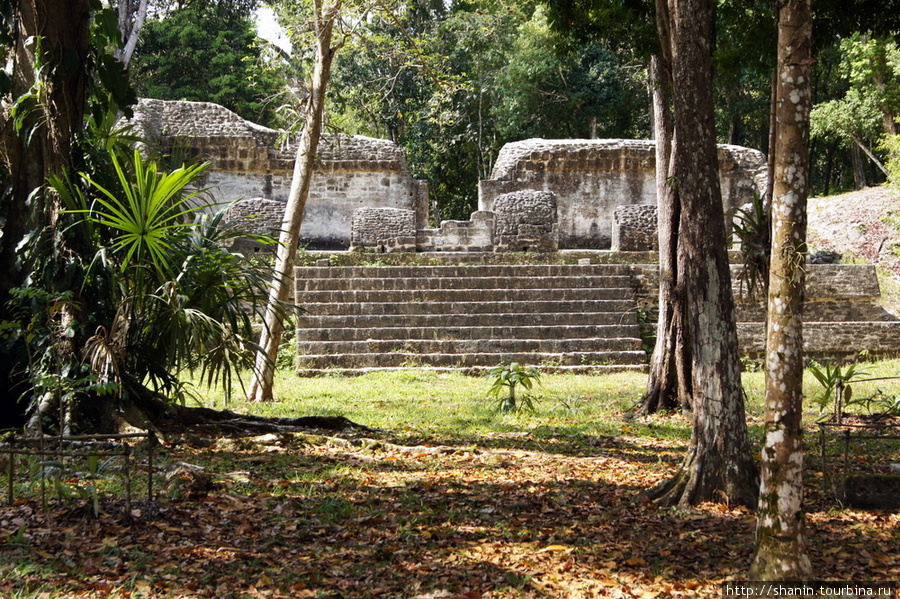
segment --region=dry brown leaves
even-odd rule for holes
[[[464,599],[580,597],[640,598],[721,596],[721,582],[745,577],[753,548],[754,515],[748,510],[710,503],[691,510],[662,510],[634,499],[640,492],[673,472],[682,448],[667,442],[622,438],[597,441],[588,455],[564,455],[548,445],[545,451],[460,449],[445,451],[394,451],[388,443],[367,451],[328,444],[273,452],[173,451],[170,458],[217,467],[224,486],[203,502],[139,504],[131,520],[121,515],[121,504],[108,499],[100,519],[92,519],[79,508],[61,505],[46,513],[31,501],[0,509],[0,564],[5,564],[0,589],[2,597],[29,590],[50,597],[280,597]],[[809,524],[812,557],[819,578],[834,580],[900,580],[898,515],[839,510],[831,499],[811,484]],[[10,542],[24,522],[21,544]]]

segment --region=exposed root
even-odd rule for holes
[[[757,509],[759,482],[756,466],[752,459],[746,460],[739,472],[728,473],[717,456],[707,455],[706,463],[701,466],[697,463],[699,454],[695,451],[691,451],[679,469],[671,478],[644,492],[641,496],[662,507],[683,506],[696,505],[704,501],[721,502],[731,505],[741,505],[750,509]]]
[[[312,430],[372,432],[379,432],[341,416],[308,416],[295,418],[269,417],[241,414],[228,410],[219,410],[203,407],[193,407],[174,404],[146,389],[139,399],[122,406],[119,415],[123,423],[140,429],[153,431],[160,439],[174,438],[184,435],[193,435],[212,438],[253,436],[262,434],[302,432]]]

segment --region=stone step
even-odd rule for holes
[[[803,329],[804,352],[808,355],[815,355],[817,360],[845,360],[849,357],[872,359],[897,356],[900,351],[900,321],[858,322],[847,321],[843,322],[804,322]],[[737,328],[739,343],[742,349],[742,353],[761,360],[765,352],[765,323],[738,323]]]
[[[631,288],[529,289],[484,289],[473,288],[469,289],[390,290],[360,290],[297,292],[297,302],[301,307],[311,310],[311,304],[320,303],[354,303],[443,302],[531,302],[552,300],[560,301],[609,300],[623,300],[631,298]]]
[[[562,301],[550,300],[476,302],[472,301],[446,302],[431,301],[397,302],[349,302],[317,303],[310,311],[318,317],[344,315],[432,315],[507,314],[574,313],[601,315],[608,313],[626,313],[634,310],[634,301],[630,298],[603,300],[599,299]]]
[[[539,366],[543,369],[558,366],[571,366],[582,367],[589,371],[591,366],[630,365],[643,368],[646,361],[646,353],[642,350],[626,351],[575,352],[565,353],[542,352],[476,353],[455,354],[433,353],[429,354],[397,352],[383,353],[297,355],[297,373],[303,375],[306,370],[337,369],[371,369],[375,368],[390,369],[415,366],[440,367],[459,369],[478,367],[490,368],[515,362],[527,365]]]
[[[849,322],[882,321],[889,320],[893,317],[874,301],[814,300],[805,302],[803,309],[803,316],[804,322],[838,322],[845,321]],[[766,309],[762,301],[752,303],[738,297],[735,306],[735,317],[737,322],[766,322]]]
[[[558,339],[539,338],[533,339],[502,339],[484,337],[469,339],[374,339],[351,341],[308,341],[303,344],[303,352],[312,355],[363,354],[368,353],[386,354],[399,352],[418,355],[449,354],[466,355],[470,354],[535,353],[583,353],[640,351],[641,347],[640,340],[635,338],[580,338]]]
[[[297,279],[295,286],[299,297],[308,292],[356,290],[398,290],[407,291],[418,290],[471,289],[475,288],[485,290],[540,289],[618,288],[629,289],[630,278],[626,276],[544,276],[538,277],[502,276],[480,277],[469,276],[455,277],[443,277],[411,276],[394,278],[327,278]]]
[[[353,278],[396,278],[403,279],[415,277],[431,278],[456,277],[536,277],[559,276],[630,276],[633,268],[631,265],[613,264],[579,265],[569,264],[527,264],[521,265],[499,264],[486,265],[436,265],[414,266],[360,266],[296,267],[294,276],[299,279],[328,278],[346,279]]]
[[[402,372],[406,371],[443,373],[448,372],[460,372],[474,376],[484,375],[499,364],[488,365],[454,366],[437,366],[423,365],[403,366],[343,368],[328,367],[316,368],[303,368],[296,371],[297,376],[309,377],[332,376],[336,374],[343,376],[358,376],[375,372]],[[647,372],[649,367],[645,364],[616,364],[612,363],[563,365],[551,360],[540,365],[541,374],[561,373],[582,374],[589,374],[593,375],[622,372]]]
[[[613,313],[591,314],[582,313],[506,314],[475,314],[436,315],[396,315],[304,316],[297,317],[299,334],[312,341],[332,331],[343,330],[366,336],[362,338],[382,338],[381,333],[394,335],[403,334],[410,338],[437,338],[454,338],[446,336],[455,332],[465,338],[474,338],[479,335],[495,338],[525,338],[536,335],[535,329],[544,329],[539,335],[545,338],[553,336],[574,337],[617,336],[638,336],[638,325],[635,313]],[[425,331],[426,337],[414,337],[412,331]]]
[[[412,364],[426,368],[484,369],[514,362],[584,371],[619,365],[630,368],[643,368],[647,354],[642,350],[630,267],[618,265],[446,265],[442,266],[310,267],[297,269],[295,283],[299,305],[305,312],[298,317],[298,373],[306,374],[336,369],[353,372],[399,368]]]

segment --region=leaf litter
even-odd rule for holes
[[[54,504],[45,512],[36,500],[22,500],[0,510],[0,596],[196,598],[228,597],[317,598],[342,599],[385,597],[420,599],[720,597],[721,583],[746,577],[754,541],[755,514],[743,508],[711,503],[688,509],[662,509],[638,499],[639,493],[673,474],[684,448],[683,441],[630,437],[593,439],[575,448],[558,439],[517,438],[485,439],[485,448],[419,444],[408,448],[382,440],[326,438],[271,439],[258,443],[224,441],[206,448],[170,447],[168,461],[198,464],[214,473],[217,483],[207,496],[189,501],[136,502],[129,516],[120,498],[104,497],[99,519],[79,504]],[[809,551],[819,579],[846,581],[891,581],[900,575],[899,514],[841,509],[811,475],[807,490]]]

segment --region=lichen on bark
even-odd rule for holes
[[[662,23],[659,29],[668,33],[669,51],[672,73],[674,138],[667,197],[678,209],[674,272],[675,292],[683,314],[682,341],[690,360],[691,410],[693,423],[690,447],[683,463],[673,478],[646,493],[649,498],[662,505],[693,504],[709,500],[754,506],[758,487],[756,465],[751,453],[744,414],[743,396],[740,384],[740,367],[721,193],[718,181],[718,168],[713,109],[709,37],[712,9],[709,0],[670,0],[657,3]]]
[[[776,91],[773,198],[772,202],[773,230],[767,306],[765,440],[763,448],[759,504],[757,508],[757,535],[754,559],[748,578],[761,581],[789,580],[802,581],[811,579],[812,569],[807,552],[803,503],[802,392],[803,361],[801,312],[803,303],[806,224],[807,179],[809,132],[811,45],[811,0],[787,0],[779,4],[778,87]]]

